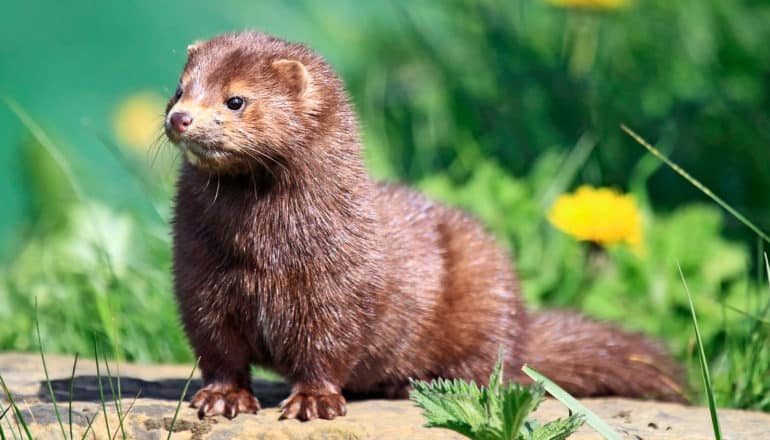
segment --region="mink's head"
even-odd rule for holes
[[[235,174],[253,172],[259,169],[271,172],[309,155],[314,139],[324,134],[324,128],[337,123],[337,113],[345,113],[346,101],[339,79],[322,59],[304,46],[290,43],[258,32],[244,32],[220,36],[207,41],[194,43],[188,47],[188,59],[179,81],[179,86],[166,107],[165,132],[170,141],[179,147],[188,162],[199,168],[219,173]]]

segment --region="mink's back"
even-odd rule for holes
[[[378,294],[390,307],[372,329],[371,348],[364,353],[381,353],[373,368],[354,370],[364,378],[380,377],[385,383],[404,382],[407,377],[429,379],[437,377],[465,379],[485,383],[500,349],[505,349],[505,378],[528,381],[519,368],[526,362],[553,379],[576,396],[616,395],[682,401],[681,370],[668,356],[662,345],[639,334],[628,333],[614,326],[593,321],[574,312],[562,311],[527,313],[520,299],[519,286],[510,257],[479,222],[464,212],[430,200],[421,194],[403,186],[381,184],[376,186],[374,201],[384,248],[386,290]],[[388,343],[395,351],[388,352]]]
[[[526,318],[518,296],[519,288],[507,254],[484,229],[479,222],[466,213],[431,200],[416,191],[400,185],[381,183],[373,186],[377,226],[384,257],[380,273],[385,282],[382,292],[371,292],[380,300],[382,307],[373,326],[364,357],[354,371],[348,385],[349,389],[365,389],[376,383],[393,384],[406,382],[408,378],[461,377],[483,383],[496,359],[499,348],[503,346],[511,353],[521,352],[517,342],[522,340]],[[518,363],[514,353],[509,364],[512,371]]]

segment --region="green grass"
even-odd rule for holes
[[[186,396],[188,389],[197,368],[201,358],[197,358],[195,363],[188,377],[181,395],[178,401],[171,423],[168,430],[168,435],[167,439],[171,440],[171,436],[174,430],[173,430],[183,401]]]
[[[97,380],[99,396],[99,399],[101,403],[102,414],[104,418],[105,428],[109,436],[111,431],[109,421],[107,409],[107,405],[105,397],[103,388],[102,377],[100,367],[97,344],[94,337],[94,354],[96,366],[97,374]]]
[[[702,374],[705,391],[708,400],[708,404],[714,435],[716,440],[722,440],[721,430],[718,417],[712,382],[707,359],[705,353],[694,306],[691,294],[684,276],[679,265],[679,270],[683,285],[687,295],[692,315],[693,326],[697,344],[698,355],[698,359]]]
[[[107,436],[110,440],[130,438],[125,431],[124,423],[141,394],[141,389],[137,392],[127,409],[123,412],[122,403],[122,396],[120,390],[120,373],[114,378],[118,387],[113,386],[113,377],[110,372],[109,361],[102,359],[107,370],[107,380],[110,386],[111,396],[110,401],[114,404],[119,423],[118,429],[111,430],[109,422],[107,409],[108,401],[104,393],[97,342],[94,337],[94,356],[96,364],[99,399]],[[27,420],[14,399],[1,374],[0,377],[0,387],[9,402],[9,407],[4,409],[0,400],[0,440],[7,440],[7,435],[2,424],[4,419],[14,440],[20,440],[25,437],[29,440],[33,439]],[[74,358],[70,380],[68,404],[68,416],[69,437],[66,430],[59,411],[59,404],[56,400],[52,382],[48,370],[39,328],[36,316],[36,330],[39,346],[39,351],[45,377],[46,384],[63,440],[74,440],[73,416],[72,407],[74,391],[74,383],[79,357],[77,353]],[[196,361],[179,397],[173,418],[169,428],[169,440],[181,406],[198,365]],[[85,440],[92,429],[94,421],[99,417],[98,411],[90,419],[86,416],[88,423],[80,438]],[[16,416],[13,425],[7,416],[10,411]]]
[[[8,407],[0,413],[0,440],[6,440],[6,437],[7,438],[5,434],[4,429],[2,426],[2,421],[10,410],[12,408]],[[0,405],[0,408],[2,408],[2,405]]]
[[[68,402],[68,414],[70,439],[74,439],[73,426],[73,418],[72,405],[74,393],[74,389],[75,375],[79,358],[79,354],[76,353],[74,358],[72,372],[70,379],[69,395]]]
[[[17,437],[15,432],[11,424],[10,420],[6,419],[11,433],[13,434],[14,439],[18,439],[22,438],[21,428],[23,429],[27,439],[30,440],[33,438],[30,432],[25,418],[15,401],[2,376],[0,376],[0,387],[5,394],[10,406],[10,408],[16,417],[15,422],[19,436]],[[3,431],[2,425],[0,425],[0,433],[4,432]],[[3,413],[7,415],[7,411]],[[2,437],[6,437],[4,433]]]
[[[120,382],[120,375],[118,374],[116,378],[117,383],[117,387],[114,385],[113,378],[109,365],[109,363],[105,358],[104,362],[107,373],[107,378],[115,408],[118,417],[120,432],[123,438],[126,438],[125,430],[123,420],[126,414],[123,413],[122,402],[122,396]],[[95,359],[97,362],[97,372],[98,370],[98,358],[95,351]],[[119,346],[116,342],[115,346]],[[117,435],[117,432],[113,435]]]
[[[50,377],[49,375],[42,342],[40,335],[39,318],[37,314],[37,303],[36,305],[36,314],[35,323],[39,349],[41,360],[43,367],[47,386],[57,420],[62,433],[62,438],[66,439],[66,432],[61,417]],[[74,372],[77,361],[77,353],[73,365],[73,375],[74,377]],[[72,421],[71,414],[71,399],[70,402],[70,416],[69,423],[71,428]]]

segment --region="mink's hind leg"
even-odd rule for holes
[[[390,399],[408,399],[412,390],[411,384],[403,384],[399,385],[394,385],[391,387],[386,389],[384,394],[385,398]]]

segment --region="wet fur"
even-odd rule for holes
[[[202,416],[257,411],[258,405],[249,390],[249,365],[256,364],[273,369],[292,383],[293,393],[283,404],[283,417],[332,418],[345,414],[343,391],[384,393],[392,397],[406,397],[409,378],[456,377],[485,383],[501,345],[506,349],[506,377],[522,380],[521,364],[529,363],[579,396],[612,395],[680,400],[679,370],[657,343],[569,313],[531,314],[523,308],[510,258],[477,221],[461,211],[436,203],[405,187],[372,182],[363,165],[357,125],[341,81],[324,60],[309,49],[253,31],[223,36],[193,45],[182,78],[183,96],[170,101],[167,112],[190,107],[199,113],[188,137],[169,132],[169,138],[193,158],[184,162],[178,184],[174,218],[174,285],[185,328],[200,361],[205,387],[192,400]],[[249,99],[242,113],[235,114],[222,105],[234,82]],[[201,158],[184,148],[185,143],[225,152],[222,156]],[[280,60],[300,61],[307,76],[297,79],[295,68],[287,75]]]

